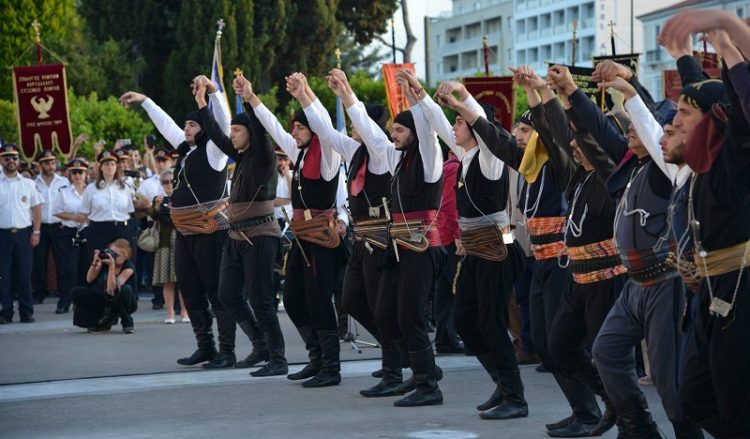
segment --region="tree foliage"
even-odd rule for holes
[[[388,21],[398,9],[398,0],[384,0],[380,1],[362,0],[340,0],[338,8],[336,12],[336,17],[353,36],[354,41],[363,45],[368,44],[377,36],[386,32]]]

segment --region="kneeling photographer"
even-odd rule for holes
[[[72,292],[72,298],[75,306],[74,313],[74,325],[87,328],[92,333],[108,331],[121,319],[123,333],[130,334],[134,332],[134,324],[131,315],[137,308],[137,297],[127,282],[134,272],[133,264],[130,260],[133,251],[128,241],[124,239],[118,239],[110,243],[104,250],[95,250],[92,263],[89,267],[86,276],[87,287],[75,287]]]

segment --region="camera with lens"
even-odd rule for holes
[[[71,238],[73,247],[80,247],[86,244],[87,243],[87,239],[83,237],[82,238],[78,232],[77,231],[75,236]]]
[[[113,253],[109,248],[105,248],[99,251],[99,258],[102,259],[110,259],[108,258],[112,257]]]

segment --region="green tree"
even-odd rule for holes
[[[514,84],[515,107],[514,122],[519,118],[521,114],[529,109],[528,98],[523,88]]]
[[[380,1],[362,0],[340,0],[336,13],[336,18],[348,31],[352,35],[355,42],[361,45],[367,45],[378,36],[386,32],[388,21],[398,9],[399,5],[397,0],[384,0]]]
[[[4,142],[8,142],[18,144],[18,131],[17,118],[15,112],[15,106],[13,102],[9,100],[0,99],[0,138]]]

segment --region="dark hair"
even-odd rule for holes
[[[122,170],[118,167],[116,170],[114,181],[117,182],[121,189],[125,189],[124,176]],[[97,171],[97,177],[95,181],[96,187],[98,189],[104,189],[104,180],[103,173],[101,169],[101,162]]]

